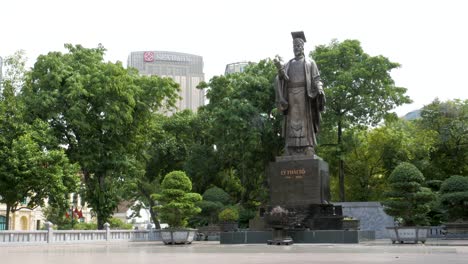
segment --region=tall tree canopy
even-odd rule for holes
[[[384,199],[383,194],[388,188],[388,177],[395,167],[402,162],[409,162],[414,164],[421,168],[427,167],[429,162],[430,153],[435,143],[435,135],[432,131],[422,130],[413,122],[398,119],[376,128],[370,129],[348,129],[345,134],[345,139],[346,155],[344,155],[345,162],[345,171],[347,176],[346,191],[348,199],[352,201],[376,201]]]
[[[417,120],[423,129],[433,131],[437,134],[437,142],[431,154],[431,163],[429,168],[425,171],[427,179],[436,180],[444,180],[453,175],[468,175],[468,100],[461,100],[457,99],[444,102],[436,99],[431,104],[424,106],[421,112],[421,119]]]
[[[154,209],[157,204],[155,200],[151,198],[151,194],[160,192],[160,183],[165,175],[172,171],[179,170],[183,170],[194,145],[200,144],[200,139],[203,138],[203,128],[199,126],[199,117],[190,110],[183,110],[170,116],[158,115],[154,115],[153,121],[149,123],[147,128],[150,133],[145,137],[145,143],[139,151],[138,160],[145,169],[144,173],[135,178],[135,190],[134,194],[136,199],[144,203],[148,208],[156,228],[160,228],[157,219],[157,213]],[[200,155],[200,166],[212,165],[204,155]],[[204,180],[198,180],[194,187],[200,187],[200,183]],[[204,177],[204,179],[210,179],[210,177]]]
[[[52,52],[39,56],[28,78],[24,92],[31,117],[38,117],[49,123],[61,144],[67,147],[66,153],[71,160],[80,164],[86,188],[86,199],[97,215],[99,229],[109,218],[118,203],[118,189],[125,184],[126,177],[144,173],[144,169],[136,161],[136,152],[145,141],[144,139],[148,132],[147,126],[155,112],[163,108],[166,104],[171,108],[177,99],[178,85],[170,79],[153,76],[140,76],[135,69],[125,69],[120,62],[114,63],[104,62],[103,57],[105,50],[100,44],[97,48],[85,48],[79,45],[66,44],[69,53]]]
[[[219,176],[224,180],[223,188],[244,203],[251,202],[255,204],[265,199],[265,167],[278,154],[281,147],[279,135],[279,116],[275,109],[275,103],[273,81],[277,71],[271,60],[263,60],[258,63],[249,66],[244,73],[238,73],[215,77],[206,85],[210,88],[207,94],[210,103],[198,112],[202,115],[206,115],[208,122],[208,134],[212,136],[209,148],[214,149],[220,166]]]
[[[40,120],[25,120],[26,107],[19,93],[24,83],[24,72],[25,58],[21,51],[5,59],[7,71],[1,84],[0,105],[0,202],[6,204],[6,229],[9,229],[9,219],[10,213],[25,208],[33,209],[37,206],[43,206],[47,198],[50,205],[62,206],[67,203],[67,194],[77,189],[78,180],[78,166],[70,163],[62,148],[54,145],[55,140],[47,124]]]
[[[324,123],[322,127],[325,133],[332,131],[336,133],[335,140],[326,143],[322,140],[321,144],[337,146],[336,156],[339,160],[339,174],[340,200],[345,201],[345,195],[343,145],[343,130],[350,127],[361,125],[375,125],[388,115],[390,110],[402,104],[412,102],[405,94],[406,89],[395,85],[390,73],[394,69],[399,67],[399,63],[391,62],[388,58],[381,56],[371,56],[364,52],[358,40],[347,40],[340,42],[335,40],[327,45],[319,45],[310,54],[319,67],[324,85],[327,99],[326,112],[323,116]]]

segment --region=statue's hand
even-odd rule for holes
[[[284,81],[289,81],[289,78],[286,73],[284,69],[284,68],[280,70],[279,69],[279,74],[280,78],[286,80]]]
[[[280,111],[284,111],[288,109],[288,102],[283,99],[283,101],[282,99],[279,103],[279,106],[278,107]]]

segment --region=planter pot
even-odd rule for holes
[[[410,242],[418,243],[420,241],[424,244],[427,238],[427,236],[429,228],[427,227],[421,227],[415,226],[417,227],[387,227],[388,232],[391,240],[392,240],[392,243],[399,242],[399,243]]]
[[[161,233],[161,237],[164,244],[191,244],[197,232],[197,229],[164,229],[160,231]]]

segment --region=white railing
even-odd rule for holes
[[[47,231],[0,231],[0,244],[3,243],[16,243],[14,242],[21,243],[30,242],[47,243],[48,233]]]
[[[111,230],[110,225],[106,223],[104,226],[106,230],[52,230],[52,223],[46,223],[47,230],[41,231],[0,231],[0,244],[11,243],[70,243],[93,242],[97,242],[101,241],[105,242],[122,241],[160,241],[161,238],[159,230],[147,229],[149,230]]]

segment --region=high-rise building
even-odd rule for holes
[[[182,99],[175,104],[179,110],[190,109],[197,112],[198,107],[204,105],[205,97],[204,91],[196,88],[199,83],[204,81],[203,64],[203,58],[200,56],[189,54],[176,52],[158,51],[140,51],[136,52],[131,52],[128,58],[128,67],[134,67],[143,75],[157,75],[161,77],[170,77],[181,86],[179,94]]]
[[[250,62],[237,62],[235,63],[231,63],[226,65],[225,74],[226,75],[233,73],[239,73],[244,72],[245,68],[249,63]]]

